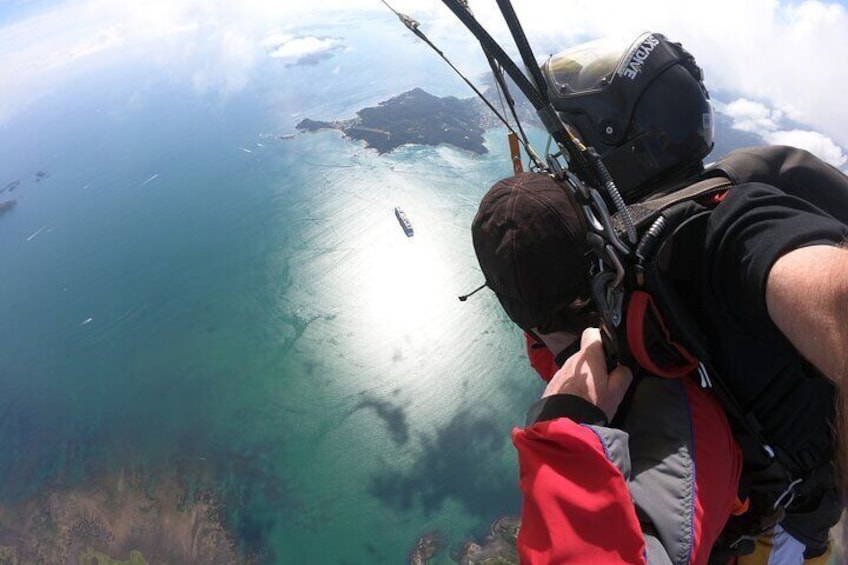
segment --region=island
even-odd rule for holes
[[[367,147],[375,148],[379,154],[388,153],[403,145],[412,144],[435,146],[445,144],[480,155],[488,152],[484,144],[483,134],[492,121],[484,105],[475,98],[459,99],[453,96],[437,97],[418,88],[409,91],[382,102],[377,107],[369,107],[359,110],[354,118],[336,121],[318,121],[306,118],[295,125],[298,130],[314,131],[325,129],[338,129],[349,139],[364,141]]]
[[[21,184],[21,180],[18,179],[10,182],[7,184],[1,189],[0,190],[0,194],[1,194],[8,191],[8,192],[12,192]]]
[[[6,201],[0,202],[0,215],[13,209],[17,202],[16,200],[10,200]]]

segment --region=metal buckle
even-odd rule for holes
[[[788,507],[793,503],[796,496],[795,487],[804,480],[800,478],[791,482],[783,493],[778,497],[773,506],[773,509],[783,508],[784,509]],[[788,501],[784,503],[784,499],[788,497]]]
[[[621,274],[605,271],[599,272],[592,278],[591,285],[591,291],[593,300],[599,308],[601,316],[612,327],[618,327],[622,320],[623,293],[623,289],[620,283],[623,276],[623,268]]]
[[[581,208],[590,232],[600,237],[606,244],[610,244],[616,250],[624,255],[630,255],[630,249],[619,237],[612,223],[612,217],[606,204],[598,190],[585,184],[568,170],[564,171],[566,183],[578,202],[582,204]]]

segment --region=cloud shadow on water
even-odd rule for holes
[[[506,513],[517,513],[520,506],[520,498],[517,486],[518,477],[514,472],[503,469],[501,452],[509,438],[508,431],[491,419],[475,417],[463,411],[432,437],[423,439],[423,451],[411,468],[404,472],[393,470],[384,471],[373,478],[369,487],[371,494],[387,505],[401,511],[406,511],[419,504],[427,514],[436,512],[449,498],[460,502],[468,512],[484,520]]]
[[[378,416],[384,421],[388,428],[391,436],[394,442],[399,445],[407,444],[409,437],[409,428],[406,416],[402,407],[393,405],[389,402],[373,398],[364,400],[357,405],[356,409],[370,408],[375,410]]]

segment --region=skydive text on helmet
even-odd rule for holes
[[[634,52],[625,66],[619,70],[618,74],[632,80],[636,79],[642,70],[642,66],[656,46],[659,45],[659,40],[653,35],[649,35]]]

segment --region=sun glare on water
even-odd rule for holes
[[[360,289],[363,302],[363,324],[376,334],[401,335],[414,331],[426,330],[428,325],[443,323],[448,316],[446,309],[449,290],[445,286],[450,274],[440,255],[435,241],[422,238],[406,238],[399,232],[399,237],[395,237],[381,245],[369,249],[362,254],[364,276]]]

